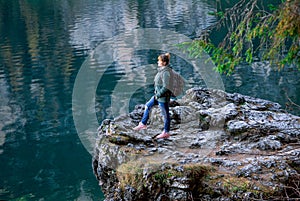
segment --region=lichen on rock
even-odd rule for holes
[[[238,94],[231,94],[218,90],[199,88],[191,88],[181,99],[171,103],[170,111],[171,117],[171,138],[155,140],[155,136],[161,133],[163,123],[160,114],[159,108],[153,108],[147,130],[139,131],[131,130],[140,121],[143,111],[144,105],[138,105],[130,114],[118,117],[113,120],[104,120],[98,130],[98,134],[93,161],[94,173],[107,200],[176,200],[180,201],[189,200],[256,200],[261,199],[268,200],[292,198],[300,197],[299,189],[300,139],[300,117],[284,112],[277,103]]]

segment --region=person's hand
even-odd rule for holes
[[[161,97],[160,93],[156,93],[155,96],[155,98],[156,100],[160,98]]]

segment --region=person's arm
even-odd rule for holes
[[[167,71],[163,73],[162,80],[162,87],[157,91],[156,96],[158,98],[163,97],[165,94],[166,93],[169,91],[170,87],[169,88],[170,80],[170,72]]]

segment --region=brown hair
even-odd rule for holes
[[[159,60],[166,63],[166,65],[168,65],[170,61],[170,53],[164,53],[166,54],[162,54],[158,56],[158,60]]]

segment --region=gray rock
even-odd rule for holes
[[[252,164],[249,164],[240,169],[237,173],[238,176],[248,177],[252,175],[252,174],[256,174],[260,173],[262,169],[261,166]]]
[[[267,199],[270,192],[282,197],[286,195],[284,186],[292,185],[296,178],[299,178],[300,164],[300,148],[299,144],[300,134],[300,117],[283,112],[279,104],[264,100],[238,94],[231,94],[218,90],[194,88],[188,90],[182,98],[171,103],[170,111],[171,115],[171,137],[167,139],[154,139],[163,130],[163,121],[159,108],[153,108],[149,121],[148,129],[136,132],[131,129],[140,121],[145,105],[137,105],[130,114],[118,117],[113,120],[104,120],[98,130],[98,138],[96,143],[93,164],[94,173],[105,195],[107,200],[226,200],[252,200]],[[288,192],[290,197],[300,196],[290,188]]]

